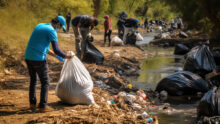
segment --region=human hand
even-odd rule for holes
[[[75,55],[67,54],[65,58],[68,59],[70,59]]]

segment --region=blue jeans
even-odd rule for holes
[[[36,105],[37,101],[36,96],[36,89],[37,79],[37,75],[39,76],[41,84],[41,88],[40,99],[39,107],[42,108],[46,107],[47,103],[48,94],[49,86],[49,80],[48,69],[48,65],[46,61],[36,61],[26,60],[30,77],[29,95],[29,100],[30,104],[35,105]]]

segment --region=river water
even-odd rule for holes
[[[141,69],[139,72],[140,76],[137,78],[131,79],[132,85],[138,88],[143,89],[150,88],[154,90],[156,87],[158,82],[165,77],[173,73],[178,70],[181,70],[183,65],[183,56],[177,56],[173,55],[174,49],[175,48],[165,48],[154,46],[149,45],[148,43],[152,40],[153,40],[155,33],[150,33],[144,36],[144,41],[139,42],[136,44],[141,45],[142,45],[142,47],[145,51],[146,55],[146,59],[141,62]],[[164,112],[155,112],[159,119],[159,123],[162,124],[192,124],[196,123],[196,108],[198,100],[197,98],[197,101],[193,101],[189,100],[189,97],[179,97],[175,98],[175,97],[169,101],[172,109]],[[180,61],[175,61],[178,59]]]

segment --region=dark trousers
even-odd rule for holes
[[[111,36],[112,30],[107,31],[109,32],[105,31],[104,36],[104,45],[106,42],[106,38],[107,36],[109,41],[109,45],[110,47],[111,40]]]
[[[182,26],[181,24],[177,24],[179,30],[180,28],[181,30]]]
[[[30,104],[36,105],[37,101],[36,96],[36,90],[37,78],[37,74],[40,79],[41,85],[40,101],[39,106],[41,108],[42,108],[46,107],[47,103],[48,94],[49,86],[49,80],[48,69],[48,65],[46,61],[34,61],[26,60],[30,77],[29,95],[29,100]]]
[[[70,22],[65,23],[67,24],[67,32],[69,32]]]
[[[124,27],[122,26],[118,26],[118,37],[122,39],[124,34]]]

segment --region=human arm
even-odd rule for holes
[[[63,58],[70,59],[72,56],[68,54],[66,54],[60,50],[59,46],[58,48],[58,43],[55,41],[50,42],[52,43],[53,52],[52,50],[49,50],[48,54],[52,55],[52,56],[56,57],[56,55],[57,55]]]
[[[81,36],[80,31],[80,29],[81,23],[78,23],[76,27],[77,29],[77,34],[80,34],[78,36],[80,37]]]

